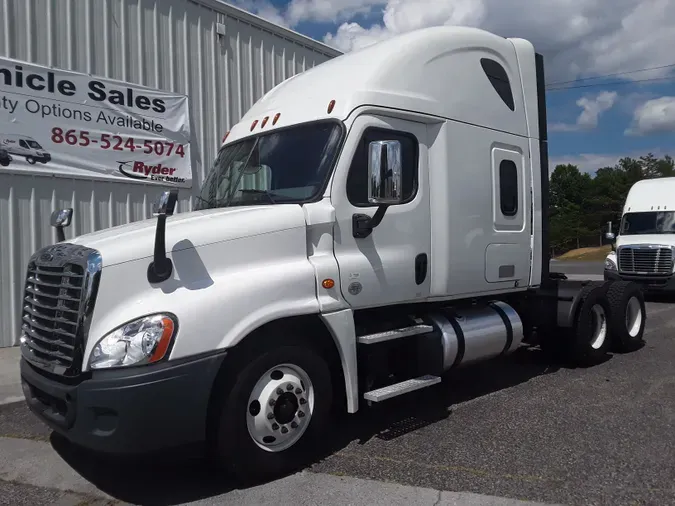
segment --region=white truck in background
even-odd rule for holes
[[[620,223],[618,237],[610,232],[605,236],[609,240],[615,241],[615,245],[605,260],[604,280],[626,280],[638,283],[646,292],[675,292],[675,177],[639,180],[630,189],[626,198]]]
[[[573,362],[594,363],[613,350],[630,351],[641,347],[646,317],[643,293],[633,282],[572,281],[549,271],[548,220],[548,161],[543,59],[526,40],[505,38],[474,28],[438,27],[412,32],[336,58],[283,82],[260,99],[228,133],[192,211],[174,215],[177,190],[166,191],[156,209],[157,218],[64,240],[73,209],[56,210],[51,218],[61,240],[36,252],[28,263],[21,335],[21,376],[27,403],[33,412],[70,441],[101,452],[134,453],[193,443],[201,444],[236,477],[272,477],[300,467],[328,442],[339,412],[354,413],[365,406],[440,383],[448,369],[509,354],[525,342],[536,342]]]

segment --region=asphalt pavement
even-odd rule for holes
[[[583,276],[603,276],[604,262],[588,262],[566,261],[560,261],[552,260],[550,263],[550,270],[553,272],[561,272],[567,274]]]
[[[634,353],[613,356],[604,363],[590,368],[570,368],[545,360],[537,348],[524,347],[509,358],[459,369],[447,381],[431,389],[383,403],[352,416],[330,438],[334,445],[324,458],[298,473],[271,483],[237,491],[202,460],[185,458],[167,459],[107,459],[74,447],[52,433],[19,402],[0,405],[0,504],[25,505],[50,504],[218,504],[425,505],[444,504],[517,506],[540,504],[596,505],[675,504],[675,300],[660,299],[648,301],[647,345]],[[578,275],[597,276],[603,265],[574,266]]]

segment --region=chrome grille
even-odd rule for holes
[[[100,255],[92,249],[70,244],[58,244],[39,251],[29,260],[23,302],[21,337],[22,355],[35,365],[56,374],[67,376],[74,376],[80,373],[82,351],[85,337],[101,266]]]
[[[673,252],[670,247],[644,246],[625,246],[618,249],[619,271],[623,273],[644,274],[671,274],[673,270]]]

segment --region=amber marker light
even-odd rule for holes
[[[162,334],[158,342],[154,351],[149,359],[149,363],[157,362],[164,357],[169,347],[174,333],[174,321],[168,317],[162,317],[161,321],[163,329]]]
[[[280,117],[280,113],[276,113],[274,117],[273,122],[272,124],[274,125],[276,124]]]
[[[323,288],[328,289],[330,289],[334,287],[335,283],[333,279],[327,278],[322,281],[322,284]]]
[[[254,120],[250,128],[251,131],[253,131],[253,130],[257,124],[258,122],[258,120]]]
[[[332,113],[333,110],[335,105],[335,100],[331,100],[328,105],[327,111],[329,114]]]
[[[267,123],[269,119],[269,116],[266,116],[263,120],[261,124],[261,129],[264,128]]]

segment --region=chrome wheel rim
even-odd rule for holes
[[[308,427],[313,414],[315,397],[314,388],[308,374],[299,366],[292,364],[281,364],[270,369],[264,373],[256,383],[249,397],[246,416],[248,430],[250,436],[259,447],[270,452],[279,452],[287,449],[296,444]]]
[[[639,334],[643,317],[641,305],[637,297],[634,296],[629,299],[626,310],[625,318],[626,328],[628,333],[631,337],[635,337]]]
[[[591,316],[593,333],[591,340],[591,347],[596,350],[602,347],[607,337],[607,322],[605,310],[600,304],[594,304],[591,309]]]

